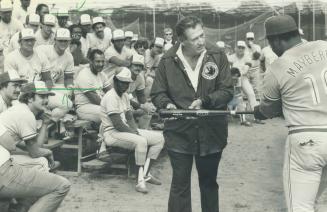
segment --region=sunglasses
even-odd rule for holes
[[[167,33],[164,35],[172,35],[172,33]]]
[[[254,40],[254,38],[247,38],[247,40]]]

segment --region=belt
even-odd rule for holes
[[[327,132],[327,128],[312,127],[310,128],[301,128],[289,129],[289,130],[288,134],[290,135],[292,134],[306,132]]]

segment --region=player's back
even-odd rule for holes
[[[323,41],[316,41],[312,42],[302,43],[290,49],[274,62],[270,68],[271,72],[277,80],[283,105],[283,113],[286,121],[289,126],[316,126],[323,125],[327,126],[327,42]]]

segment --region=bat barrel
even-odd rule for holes
[[[231,115],[252,114],[253,114],[253,111],[238,111],[218,110],[202,110],[204,109],[196,110],[171,110],[163,109],[159,111],[159,113],[160,117],[165,118],[169,118],[173,117],[175,118],[194,117],[205,117],[212,116]]]

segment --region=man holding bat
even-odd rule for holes
[[[193,16],[181,19],[177,24],[175,29],[180,43],[173,46],[162,58],[157,71],[151,93],[152,100],[155,106],[159,109],[195,109],[226,110],[228,102],[232,99],[233,93],[233,89],[228,60],[224,52],[220,50],[213,44],[206,44],[202,21],[198,18]],[[203,116],[196,119],[184,119],[170,120],[166,121],[164,129],[164,135],[173,171],[173,175],[168,206],[168,212],[191,212],[191,174],[193,159],[195,157],[196,167],[198,172],[201,197],[202,212],[219,212],[218,195],[218,185],[216,181],[219,163],[221,158],[222,152],[227,143],[227,120],[225,116]]]

